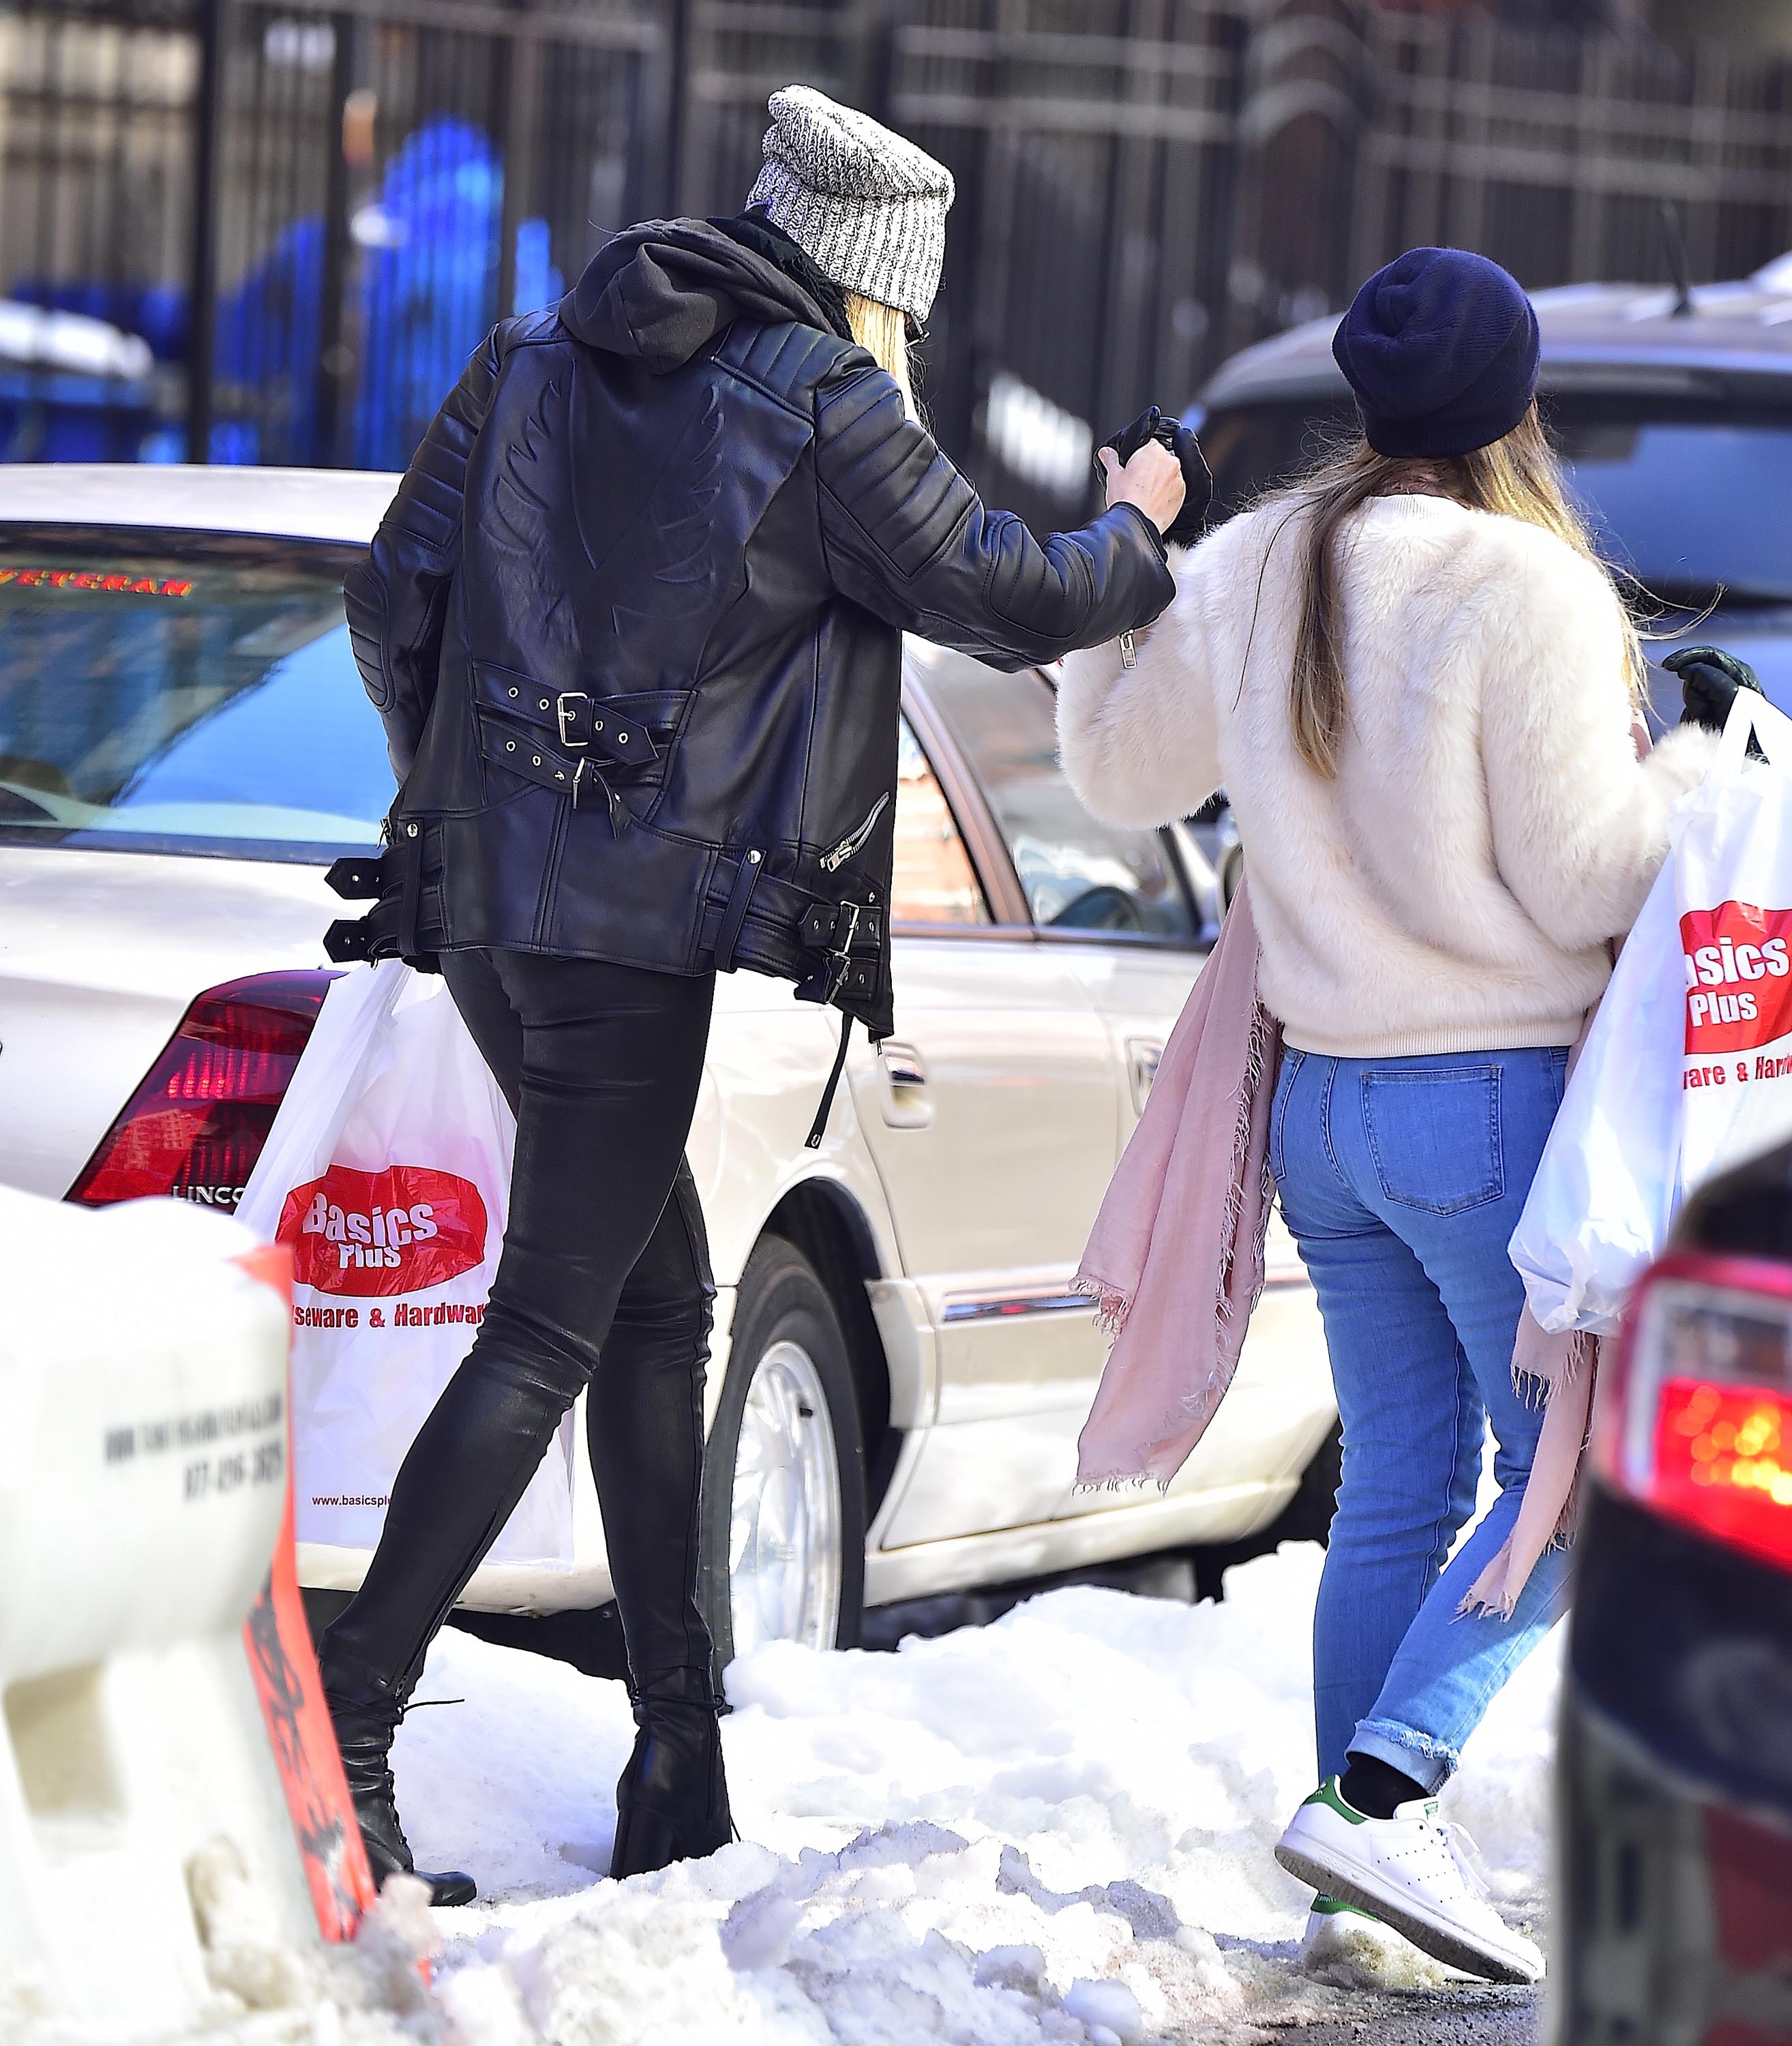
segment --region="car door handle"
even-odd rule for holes
[[[927,1126],[932,1121],[932,1104],[927,1096],[927,1077],[925,1064],[918,1050],[908,1044],[886,1040],[879,1048],[884,1082],[882,1106],[885,1121],[894,1129],[916,1129]]]
[[[1161,1061],[1164,1047],[1154,1040],[1128,1040],[1127,1048],[1131,1094],[1135,1113],[1143,1115],[1149,1099]]]
[[[915,1089],[926,1087],[927,1075],[924,1064],[919,1053],[911,1047],[886,1040],[881,1048],[885,1071],[892,1087]]]

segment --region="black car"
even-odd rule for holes
[[[1792,257],[1745,281],[1697,288],[1684,311],[1674,291],[1617,284],[1566,288],[1536,295],[1542,339],[1541,407],[1575,492],[1613,564],[1636,579],[1629,593],[1664,642],[1650,647],[1657,658],[1677,639],[1717,643],[1753,663],[1775,704],[1792,711]],[[1216,482],[1216,517],[1224,517],[1301,469],[1327,441],[1355,427],[1353,401],[1330,353],[1335,317],[1306,324],[1231,358],[1209,383],[1193,415]],[[1665,722],[1678,717],[1679,685],[1657,671],[1655,706]]]
[[[1615,1369],[1605,1367],[1582,1523],[1559,1757],[1559,1878],[1553,2004],[1559,2046],[1752,2046],[1792,2038],[1792,1145],[1711,1183],[1689,1201],[1667,1254],[1638,1284]]]

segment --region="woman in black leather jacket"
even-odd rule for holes
[[[357,662],[384,722],[399,786],[372,915],[333,933],[337,955],[433,959],[518,1116],[512,1200],[501,1264],[478,1338],[404,1460],[364,1585],[323,1639],[323,1677],[364,1834],[379,1875],[412,1865],[394,1805],[388,1748],[433,1637],[503,1524],[573,1399],[588,1386],[590,1438],[640,1734],[619,1789],[618,1876],[714,1851],[731,1837],[708,1635],[694,1593],[711,1284],[701,1210],[683,1153],[703,1067],[715,972],[751,966],[886,1035],[892,1026],[888,928],[903,631],[1013,668],[1115,638],[1161,612],[1173,593],[1160,537],[1184,496],[1176,458],[1153,443],[1110,476],[1110,508],[1084,530],[1037,543],[1016,518],[988,511],[912,416],[904,323],[927,312],[938,278],[950,174],[900,137],[803,87],[775,95],[765,170],[742,218],[649,223],[611,238],[559,306],[497,327],[435,419],[346,596]],[[438,1902],[470,1899],[468,1878],[427,1876]]]

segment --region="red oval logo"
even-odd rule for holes
[[[439,1285],[482,1264],[486,1255],[488,1215],[475,1184],[454,1174],[422,1166],[391,1165],[376,1173],[333,1165],[320,1178],[291,1191],[284,1204],[276,1239],[293,1252],[295,1282],[329,1293],[362,1297],[407,1295]]]
[[[1732,900],[1710,911],[1689,912],[1681,918],[1686,989],[1686,1055],[1691,1056],[1752,1049],[1774,1041],[1792,1029],[1792,913]]]

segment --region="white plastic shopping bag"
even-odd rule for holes
[[[332,985],[237,1213],[263,1237],[287,1245],[295,1260],[291,1388],[296,1534],[300,1540],[369,1549],[377,1542],[394,1476],[411,1441],[477,1334],[503,1244],[514,1133],[514,1120],[441,981],[394,961],[353,969]],[[571,1417],[492,1549],[491,1560],[569,1567],[572,1559]]]
[[[1792,1137],[1792,721],[1752,692],[1738,692],[1712,774],[1674,806],[1670,855],[1624,947],[1571,1080],[1510,1249],[1535,1316],[1547,1331],[1616,1332],[1631,1284],[1661,1249],[1686,1195],[1712,1175]],[[1752,732],[1768,759],[1744,758]]]

